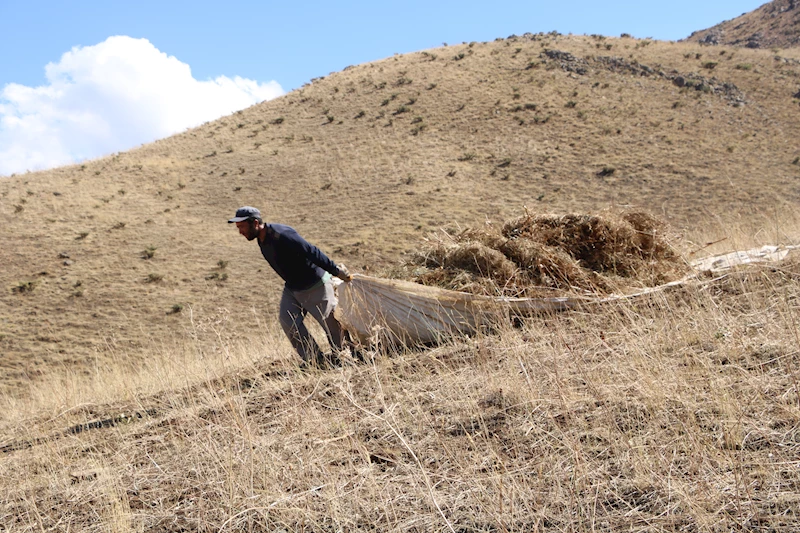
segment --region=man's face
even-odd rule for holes
[[[249,241],[250,241],[256,238],[258,234],[256,227],[256,220],[246,220],[248,221],[235,222],[240,234],[244,236]]]

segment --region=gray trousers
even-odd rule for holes
[[[293,291],[284,287],[280,305],[280,323],[292,345],[305,362],[320,361],[323,355],[317,343],[306,328],[304,321],[306,315],[310,314],[322,327],[334,352],[341,351],[345,335],[341,326],[334,316],[334,310],[338,302],[331,282],[327,280],[321,285],[304,291]]]

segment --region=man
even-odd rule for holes
[[[304,325],[305,314],[310,314],[318,321],[325,331],[335,356],[349,339],[346,332],[334,317],[334,310],[338,302],[330,276],[335,276],[346,282],[353,280],[345,265],[337,265],[320,250],[303,239],[293,228],[286,225],[264,223],[259,210],[248,205],[238,209],[229,223],[235,223],[239,231],[248,241],[257,240],[263,256],[285,283],[280,305],[279,318],[280,324],[305,365],[324,362],[324,357],[317,343]]]

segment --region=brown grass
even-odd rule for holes
[[[188,384],[153,394],[131,390],[127,400],[69,406],[43,398],[31,414],[4,425],[2,434],[32,445],[3,453],[0,516],[8,531],[64,529],[87,531],[247,531],[258,530],[317,531],[339,530],[458,531],[795,531],[798,527],[800,396],[798,392],[798,309],[800,266],[796,258],[777,267],[740,269],[721,279],[654,295],[650,298],[532,320],[501,334],[452,342],[430,351],[399,353],[366,366],[346,366],[338,371],[299,373],[285,348],[271,349],[272,337],[265,335],[260,358],[253,358],[253,344],[229,351],[233,359],[207,360],[206,377],[171,370]],[[90,423],[124,413],[144,413],[95,430]]]
[[[238,205],[257,205],[270,221],[286,222],[354,272],[396,269],[420,249],[423,236],[454,223],[468,228],[469,247],[441,259],[500,276],[495,291],[551,287],[561,290],[605,292],[671,275],[648,270],[648,258],[660,255],[658,219],[682,236],[681,255],[687,258],[762,245],[798,242],[798,155],[791,135],[800,129],[797,107],[797,52],[730,49],[717,58],[697,44],[549,34],[459,45],[394,57],[332,74],[284,97],[137,149],[80,165],[0,179],[0,445],[7,445],[0,461],[0,525],[8,531],[323,531],[371,529],[405,531],[798,531],[798,426],[798,262],[743,270],[648,297],[533,319],[506,330],[331,371],[300,373],[286,340],[274,328],[280,284],[256,250],[224,222]],[[643,213],[618,240],[620,220],[606,216],[607,209]],[[586,247],[587,229],[614,252],[610,262]],[[454,282],[466,290],[479,281],[469,272]],[[504,229],[524,208],[555,217],[526,216]],[[542,242],[510,235],[533,231],[550,239]],[[531,278],[514,288],[521,271]]]
[[[695,44],[547,34],[454,46],[388,58],[333,74],[285,96],[138,149],[78,165],[0,180],[0,303],[0,384],[19,394],[57,368],[91,373],[92,365],[122,358],[136,364],[165,338],[189,339],[193,321],[212,324],[223,319],[236,325],[230,338],[251,338],[253,316],[273,320],[280,285],[259,254],[224,222],[238,205],[256,204],[273,221],[288,223],[338,261],[357,271],[377,272],[408,259],[427,234],[454,222],[470,228],[511,219],[526,206],[535,213],[599,213],[613,205],[648,212],[698,243],[723,238],[731,225],[743,226],[743,236],[783,223],[796,212],[799,151],[787,139],[800,128],[794,102],[796,65],[775,62],[772,51],[730,50],[713,70],[716,86],[732,82],[746,97],[738,107],[723,94],[677,85],[665,75],[713,77],[701,67],[707,48]],[[545,50],[568,52],[586,72],[578,75],[574,62],[553,59]],[[786,242],[794,237],[773,231],[766,242]],[[20,293],[13,288],[35,281],[34,290]],[[392,116],[402,104],[413,111]],[[755,66],[749,71],[735,68],[741,62]],[[156,248],[152,259],[142,258],[148,248]],[[210,328],[202,342],[216,341]],[[411,131],[422,123],[427,127],[415,136]]]
[[[667,226],[647,213],[631,211],[593,215],[538,215],[529,213],[498,225],[488,225],[480,229],[469,228],[452,235],[445,233],[434,234],[429,240],[427,248],[413,256],[408,269],[418,283],[480,294],[510,296],[527,296],[562,294],[576,291],[603,294],[634,288],[651,287],[679,279],[689,272],[689,265],[672,246]]]

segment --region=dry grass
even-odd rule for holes
[[[524,215],[500,224],[462,230],[453,235],[443,231],[432,235],[425,250],[414,255],[407,267],[416,282],[478,294],[530,297],[578,292],[597,294],[607,294],[633,288],[652,287],[677,280],[690,271],[688,263],[671,244],[669,231],[665,224],[644,212],[610,212],[599,215],[539,215],[526,212]]]
[[[224,222],[238,205],[259,205],[269,220],[291,224],[335,259],[369,273],[394,268],[420,249],[422,236],[445,226],[499,227],[528,206],[531,213],[579,214],[573,223],[611,207],[625,209],[662,220],[680,234],[686,259],[764,244],[798,243],[799,153],[790,138],[798,130],[796,64],[763,50],[725,49],[710,74],[708,48],[694,44],[547,34],[444,47],[349,68],[280,98],[139,149],[79,165],[0,180],[0,352],[0,444],[6,444],[0,465],[0,529],[11,531],[343,531],[363,529],[406,531],[797,531],[799,525],[798,260],[772,267],[747,269],[642,299],[532,319],[513,329],[326,372],[300,373],[287,342],[272,326],[280,285],[256,250]],[[481,269],[511,280],[519,267],[475,229],[472,249],[451,258],[456,263],[482,258]],[[553,277],[592,261],[591,255],[561,255],[518,240],[506,250],[523,262],[550,258]],[[575,285],[581,290],[603,288],[588,274]],[[657,250],[645,240],[637,248]]]
[[[711,74],[702,67],[709,49],[695,44],[549,34],[454,46],[393,57],[330,75],[288,95],[147,146],[80,165],[0,180],[0,261],[0,338],[2,387],[17,395],[59,367],[90,373],[94,362],[127,359],[135,366],[164,338],[191,339],[190,307],[196,321],[235,323],[230,339],[251,337],[252,316],[274,314],[280,287],[258,253],[224,223],[238,205],[256,204],[270,220],[288,223],[337,260],[357,271],[380,271],[409,258],[426,234],[453,223],[472,228],[516,217],[525,206],[536,213],[598,213],[613,205],[646,211],[682,233],[706,236],[736,224],[761,228],[796,215],[799,151],[788,139],[798,130],[796,64],[776,62],[772,51],[729,49]],[[743,106],[712,90],[732,82],[746,98]],[[700,76],[709,83],[707,92],[686,84]],[[667,76],[684,76],[683,88]],[[754,65],[749,71],[736,68],[742,62]],[[33,291],[13,290],[29,282]]]
[[[400,353],[366,366],[346,366],[338,371],[298,373],[284,350],[268,351],[264,359],[252,360],[252,346],[235,356],[235,368],[220,360],[208,361],[207,376],[172,369],[174,379],[188,382],[154,394],[132,393],[128,401],[48,409],[5,426],[4,435],[32,442],[34,446],[4,453],[0,519],[8,531],[67,529],[86,531],[326,531],[351,530],[444,531],[795,531],[800,525],[800,395],[798,391],[800,263],[795,259],[773,268],[751,268],[732,272],[724,278],[630,302],[535,319],[499,335],[456,341],[429,351]],[[61,435],[64,429],[132,410],[145,415],[105,427]]]

